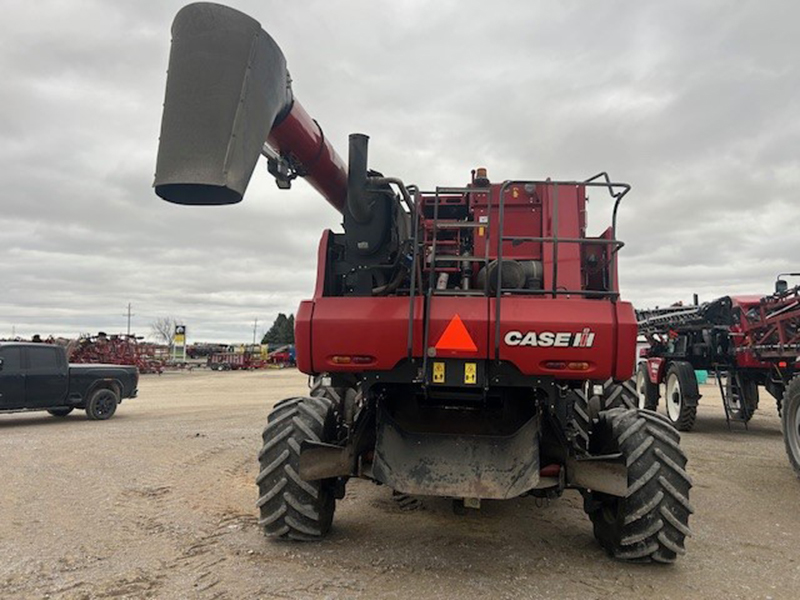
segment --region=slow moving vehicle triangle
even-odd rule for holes
[[[456,351],[477,352],[477,347],[458,314],[456,314],[451,320],[447,327],[434,347],[438,350],[447,350]]]

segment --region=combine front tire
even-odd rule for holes
[[[323,396],[290,398],[279,403],[268,417],[268,423],[262,435],[263,445],[258,455],[260,470],[256,480],[259,491],[258,507],[260,514],[259,523],[269,537],[306,541],[318,540],[325,536],[331,527],[335,506],[335,489],[330,481],[305,481],[300,478],[299,471],[300,446],[303,440],[335,442],[335,417],[333,403]]]
[[[585,493],[585,507],[593,523],[595,537],[611,556],[618,559],[639,562],[671,563],[680,555],[684,554],[684,539],[690,535],[688,520],[693,510],[689,502],[689,493],[692,483],[685,469],[686,458],[679,445],[680,436],[666,418],[651,411],[616,408],[601,413],[592,440],[592,453],[622,452],[628,468],[628,495],[622,498],[591,491]]]
[[[668,367],[666,379],[666,393],[665,402],[667,415],[671,423],[680,431],[690,431],[693,427],[696,419],[697,407],[697,401],[699,394],[696,377],[690,364],[683,362],[674,362]]]
[[[651,382],[648,370],[647,362],[640,362],[636,372],[636,389],[638,400],[638,408],[656,411],[659,399],[659,384]]]
[[[793,378],[787,387],[783,397],[783,407],[781,419],[786,450],[790,463],[794,469],[798,477],[800,477],[800,375]]]

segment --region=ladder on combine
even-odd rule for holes
[[[462,197],[467,204],[473,195],[483,195],[488,197],[488,211],[491,215],[491,188],[437,187],[434,194],[433,217],[430,234],[430,248],[428,285],[425,291],[423,338],[423,358],[422,373],[427,385],[429,374],[428,364],[430,357],[430,323],[431,309],[435,296],[488,296],[488,289],[466,288],[461,287],[447,288],[447,280],[449,273],[457,273],[463,263],[479,263],[487,267],[489,263],[490,228],[487,224],[444,218],[440,218],[440,209],[443,197],[457,195]],[[485,228],[487,241],[483,256],[461,253],[459,230],[474,229]],[[422,209],[422,204],[418,196],[415,200],[415,225],[414,264],[416,264],[418,250],[419,214]],[[409,326],[409,351],[410,353],[413,331]],[[443,233],[451,234],[448,239],[440,239]],[[413,312],[414,292],[412,285],[411,300]],[[441,285],[439,277],[446,277]]]

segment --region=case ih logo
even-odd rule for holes
[[[576,347],[585,348],[592,347],[595,335],[589,328],[585,328],[582,332],[557,332],[545,331],[537,333],[532,331],[525,333],[518,331],[509,331],[505,336],[504,340],[507,345],[512,346],[555,347]]]

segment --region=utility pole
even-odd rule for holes
[[[129,302],[127,306],[127,335],[130,336],[131,332],[131,317],[136,315],[131,313],[131,303]]]
[[[253,336],[253,346],[255,346],[256,342],[257,329],[258,319],[256,318],[254,323]]]

